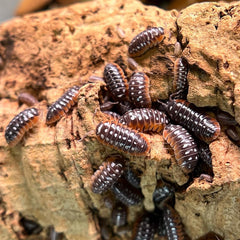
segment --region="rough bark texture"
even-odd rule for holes
[[[100,1],[78,4],[65,8],[26,16],[22,18],[17,18],[0,26],[0,54],[3,60],[0,75],[1,80],[0,91],[0,198],[0,235],[2,240],[31,239],[21,234],[22,229],[18,224],[19,216],[32,217],[45,228],[53,224],[57,232],[64,232],[67,240],[100,239],[99,218],[110,224],[110,211],[103,203],[104,195],[98,195],[91,192],[90,179],[93,172],[102,162],[107,155],[117,152],[97,142],[94,132],[97,124],[104,118],[99,109],[99,99],[105,83],[100,82],[87,84],[82,86],[77,107],[53,127],[46,126],[44,122],[48,105],[57,100],[67,88],[87,82],[90,75],[102,76],[104,65],[109,62],[119,62],[130,77],[131,72],[127,67],[127,49],[129,43],[135,35],[150,26],[163,26],[167,34],[162,44],[136,60],[150,77],[152,99],[167,99],[171,91],[172,73],[167,66],[174,59],[173,55],[174,45],[177,39],[185,46],[183,54],[190,63],[189,82],[190,86],[188,100],[199,106],[217,106],[235,116],[236,120],[240,123],[240,24],[239,19],[240,3],[208,3],[196,4],[181,11],[164,11],[155,7],[147,7],[136,1]],[[236,240],[240,235],[239,215],[240,209],[240,150],[222,132],[219,138],[210,145],[213,157],[214,182],[210,183],[196,179],[188,189],[176,195],[176,207],[183,220],[187,233],[194,239],[209,231],[215,231],[229,240]],[[148,210],[153,210],[152,194],[158,178],[162,177],[179,185],[186,183],[188,179],[181,171],[164,147],[162,135],[145,134],[151,143],[152,151],[149,157],[127,157],[143,172],[141,184],[145,198],[143,205]],[[17,94],[24,91],[28,91],[41,100],[41,122],[26,138],[24,142],[11,149],[7,145],[4,138],[4,131],[11,118],[27,107],[18,105]],[[143,207],[130,207],[128,221],[130,225],[134,222],[135,216]],[[43,233],[33,239],[45,239]],[[78,140],[89,134],[82,142]],[[126,32],[124,37],[120,30]]]

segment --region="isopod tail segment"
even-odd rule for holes
[[[183,172],[187,174],[193,171],[198,161],[198,152],[197,145],[194,140],[192,136],[189,134],[187,130],[182,127],[183,126],[170,124],[165,127],[165,128],[163,132],[163,137],[168,144],[172,147],[177,162],[180,167],[182,168]]]
[[[49,107],[46,118],[46,124],[49,125],[54,123],[60,120],[70,109],[73,106],[77,103],[78,98],[79,94],[80,86],[74,86],[70,88],[60,97],[60,98]]]
[[[36,108],[28,108],[30,109],[25,109],[25,110],[21,112],[12,119],[6,128],[5,133],[5,138],[9,146],[12,147],[16,145],[23,137],[26,132],[38,123],[39,119],[39,110]]]
[[[113,154],[115,155],[110,155],[106,160],[92,176],[92,182],[91,187],[93,192],[96,193],[100,194],[105,191],[110,189],[113,184],[117,182],[124,172],[125,160],[120,154]]]
[[[129,45],[128,52],[129,57],[133,57],[132,58],[141,56],[142,55],[150,49],[158,45],[163,40],[164,36],[164,29],[161,27],[150,27],[133,38]]]
[[[145,136],[143,134],[129,128],[119,123],[111,121],[106,121],[98,124],[96,128],[96,135],[99,142],[103,144],[130,155],[137,156],[148,156],[150,152],[151,147],[149,142]]]

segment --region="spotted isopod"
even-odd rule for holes
[[[105,122],[98,124],[98,125],[96,129],[96,134],[99,141],[105,145],[107,144],[108,145],[113,148],[124,152],[133,155],[147,155],[150,151],[150,145],[148,141],[142,133],[138,133],[138,132],[120,124],[121,123],[109,122]]]
[[[119,120],[121,116],[118,114],[114,112],[110,111],[103,111],[104,115],[105,113],[106,115],[110,120],[114,121],[118,121]]]
[[[121,155],[116,155],[116,156],[103,163],[96,172],[92,176],[92,182],[91,186],[94,193],[98,193],[99,194],[107,190],[120,178],[123,173],[124,165],[124,161]]]
[[[135,36],[131,42],[130,42],[128,50],[128,53],[130,57],[136,57],[140,56],[146,52],[146,51],[160,43],[163,40],[164,36],[164,29],[161,27],[151,27]]]
[[[188,70],[189,69],[187,60],[185,58],[181,57],[182,58],[177,58],[174,63],[174,72],[173,91],[175,92],[179,92],[179,94],[177,94],[177,98],[184,99],[188,98],[187,97],[188,91],[188,82],[187,78]],[[180,91],[181,90],[183,91]]]
[[[172,148],[173,148],[174,154],[178,164],[180,165],[183,171],[183,172],[188,173],[193,171],[197,163],[198,159],[198,152],[197,145],[194,140],[192,136],[189,134],[187,130],[182,127],[183,126],[170,124],[165,127],[165,128],[163,132],[163,137]]]
[[[70,88],[60,97],[60,98],[49,107],[46,118],[46,123],[49,124],[55,123],[55,122],[59,120],[68,112],[71,107],[75,105],[78,99],[79,91],[80,87],[78,86],[74,86]]]
[[[34,108],[30,108],[21,112],[12,119],[6,128],[5,133],[5,138],[8,144],[12,147],[14,146],[21,140],[25,133],[26,132],[30,129],[38,122],[39,118],[39,113],[38,109]]]
[[[208,115],[200,113],[195,110],[196,107],[185,100],[177,99],[173,100],[170,96],[170,101],[166,104],[166,108],[167,112],[172,120],[179,124],[180,124],[188,130],[192,132],[195,136],[202,140],[206,142],[210,142],[217,138],[219,136],[220,132],[220,126],[216,119],[211,117]]]
[[[137,189],[135,188],[131,185],[124,179],[121,179],[113,185],[111,190],[115,195],[118,200],[124,204],[128,206],[132,205],[136,205],[141,203],[144,197],[143,196],[140,189]]]
[[[104,81],[105,81],[110,92],[110,93],[114,99],[114,100],[118,101],[122,101],[126,99],[127,99],[128,91],[128,84],[127,80],[123,71],[119,65],[115,63],[110,63],[106,65],[104,69]]]
[[[169,122],[169,121],[165,113],[161,112],[160,111],[147,108],[143,108],[141,109],[136,109],[129,111],[122,116],[120,117],[119,122],[126,125],[131,128],[134,129],[138,130],[142,132],[157,132],[159,133]]]
[[[143,108],[150,108],[151,106],[151,98],[149,92],[149,79],[145,73],[141,72],[137,72],[132,75],[130,80],[129,83],[129,97],[130,99],[136,107]]]
[[[184,240],[185,238],[185,233],[183,227],[183,223],[182,225],[181,219],[178,213],[175,209],[168,205],[165,205],[164,209],[163,207],[163,221],[166,231],[167,239],[170,240]]]

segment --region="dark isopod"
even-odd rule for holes
[[[116,183],[123,173],[124,166],[124,162],[123,158],[119,155],[115,155],[117,156],[111,158],[107,161],[102,164],[96,172],[92,176],[92,182],[91,186],[94,193],[98,193],[99,194],[107,190],[115,183]]]
[[[165,205],[165,206],[163,209],[163,220],[166,231],[167,239],[170,240],[184,240],[185,238],[185,233],[183,227],[183,223],[182,225],[181,219],[179,215],[176,210],[169,206],[170,205]]]
[[[146,108],[141,108],[143,109],[136,109],[129,111],[122,116],[119,120],[120,123],[124,124],[133,129],[140,130],[138,131],[145,132],[155,132],[159,133],[169,122],[169,121],[165,113],[161,112],[160,111]]]
[[[198,151],[197,146],[193,138],[182,126],[178,125],[168,124],[165,128],[163,132],[163,136],[164,138],[167,142],[173,149],[175,157],[178,163],[181,167],[183,171],[183,172],[188,173],[192,172],[194,169],[197,163],[198,159]]]
[[[22,138],[25,133],[26,132],[30,129],[38,122],[39,118],[39,114],[38,109],[34,108],[30,108],[21,112],[12,119],[6,128],[5,133],[5,138],[8,144],[12,147],[16,145]]]
[[[118,226],[124,226],[126,224],[127,220],[127,207],[124,205],[120,203],[119,203],[115,205],[112,211],[112,221],[113,225],[120,227]]]
[[[69,89],[54,103],[49,107],[47,114],[46,120],[46,124],[51,124],[59,120],[68,112],[71,107],[75,105],[78,99],[79,91],[80,87],[78,86],[74,86]]]
[[[164,29],[161,27],[151,27],[135,36],[131,42],[130,42],[128,50],[128,53],[130,57],[136,57],[140,56],[146,52],[146,51],[160,43],[163,40],[164,36]]]
[[[136,188],[140,188],[140,184],[141,178],[137,175],[135,171],[133,171],[129,166],[125,169],[124,174],[124,176],[127,181],[134,187]]]
[[[137,72],[132,75],[130,80],[129,83],[129,97],[130,99],[136,107],[143,108],[150,108],[152,103],[151,100],[151,98],[149,92],[149,79],[145,73],[141,72]]]
[[[212,154],[211,152],[208,144],[204,142],[202,142],[198,144],[199,156],[211,169],[212,167]]]
[[[122,101],[127,99],[128,91],[128,83],[123,71],[119,65],[115,63],[110,63],[106,65],[104,69],[104,80],[106,83],[110,93],[114,99],[114,100],[118,101]]]
[[[236,127],[234,126],[230,126],[232,127],[228,127],[225,131],[226,134],[232,141],[240,143],[240,136],[238,132]]]
[[[181,99],[174,100],[170,98],[170,100],[167,104],[166,108],[169,115],[172,120],[179,124],[180,124],[188,130],[192,132],[195,136],[202,140],[206,142],[210,142],[214,140],[219,136],[220,132],[220,126],[216,119],[213,118],[207,115],[202,114],[196,111],[195,109],[196,107],[188,102],[184,100],[179,100]]]
[[[27,235],[38,234],[43,230],[40,224],[32,220],[25,217],[23,217],[19,220],[19,224],[24,228],[24,233]]]
[[[216,117],[219,122],[222,126],[236,126],[238,124],[234,117],[228,113],[224,111],[222,111],[218,109],[216,115]]]
[[[148,141],[142,133],[138,133],[137,131],[129,129],[129,128],[118,123],[110,122],[105,122],[98,124],[98,125],[96,129],[96,134],[99,141],[105,145],[111,146],[115,149],[128,153],[132,155],[147,155],[150,151],[150,145]]]
[[[188,82],[187,78],[188,70],[189,69],[187,60],[185,58],[181,57],[182,58],[177,58],[174,63],[174,72],[173,91],[175,92],[179,92],[175,98],[185,99],[187,98],[188,90]]]
[[[124,204],[128,206],[132,205],[136,205],[140,203],[143,199],[144,198],[140,190],[141,189],[137,189],[132,186],[124,179],[120,179],[119,181],[112,186],[112,190],[118,200]]]

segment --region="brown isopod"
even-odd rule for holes
[[[150,108],[152,103],[151,98],[149,92],[149,79],[147,75],[145,73],[141,72],[137,72],[132,75],[130,80],[129,83],[129,97],[130,99],[136,107],[143,108]]]
[[[92,182],[91,187],[93,192],[99,194],[107,190],[120,178],[123,173],[124,163],[124,161],[121,155],[115,155],[110,158],[108,158],[107,161],[102,164],[96,172],[92,176]]]
[[[21,112],[12,119],[6,128],[5,133],[5,138],[8,144],[12,147],[16,145],[22,138],[26,132],[34,126],[38,122],[39,118],[39,113],[38,109],[34,108],[30,108]]]
[[[38,103],[38,101],[35,97],[28,93],[24,92],[22,93],[20,93],[18,97],[18,101],[21,103],[24,103],[28,106],[32,106]]]
[[[131,42],[130,42],[128,50],[128,53],[130,57],[136,57],[140,56],[146,52],[146,51],[155,46],[156,46],[163,40],[164,36],[164,29],[161,27],[151,27],[135,36]]]
[[[71,107],[75,105],[78,99],[79,91],[80,87],[78,86],[74,86],[70,88],[60,97],[60,98],[49,107],[46,118],[46,124],[50,124],[54,123],[59,120],[68,112]]]
[[[104,69],[104,80],[106,83],[110,93],[114,99],[114,100],[118,101],[122,101],[127,99],[128,93],[128,84],[127,80],[123,71],[119,65],[115,63],[110,63],[106,65]]]
[[[160,111],[147,108],[143,108],[141,109],[136,109],[129,111],[122,116],[120,117],[119,122],[126,125],[131,128],[134,129],[138,130],[142,132],[155,132],[159,133],[169,122],[169,121],[165,113],[161,112]]]
[[[98,124],[97,128],[96,129],[96,133],[98,140],[102,143],[120,151],[133,155],[147,155],[150,151],[150,145],[148,141],[144,135],[121,124],[110,121],[111,122],[105,122]]]
[[[194,140],[192,136],[188,133],[186,129],[185,129],[179,125],[168,124],[165,128],[163,132],[163,137],[167,142],[173,149],[175,157],[178,163],[181,167],[183,171],[183,172],[188,173],[192,172],[194,169],[197,163],[198,159],[198,152],[197,145]]]

